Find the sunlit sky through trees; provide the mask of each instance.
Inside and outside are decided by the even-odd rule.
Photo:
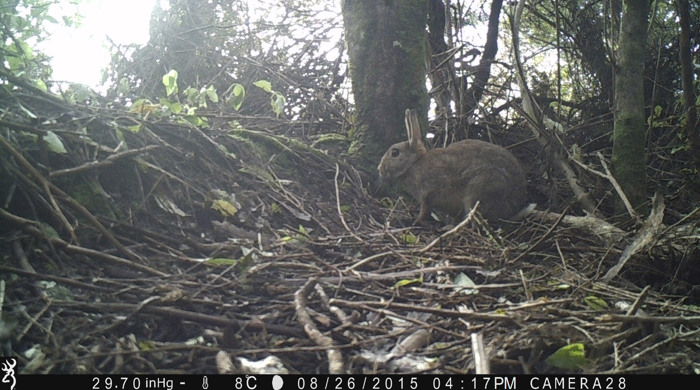
[[[51,11],[51,15],[58,20],[63,16],[73,16],[77,10],[81,16],[79,25],[74,28],[57,25],[46,26],[51,36],[39,45],[39,49],[53,58],[51,62],[54,80],[82,83],[94,88],[101,84],[102,71],[110,62],[109,50],[110,40],[116,44],[123,45],[134,43],[145,44],[149,38],[149,19],[155,0],[87,0],[79,1],[76,6],[71,0],[61,0]]]
[[[80,15],[78,25],[74,27],[67,27],[60,24],[50,24],[45,27],[50,33],[49,38],[39,44],[37,48],[46,54],[52,57],[53,79],[57,81],[81,83],[94,88],[99,87],[102,81],[102,72],[110,63],[109,49],[113,43],[119,45],[137,44],[142,45],[148,43],[150,15],[156,1],[160,1],[162,8],[167,9],[168,0],[57,0],[49,14],[59,21],[63,16],[73,17],[76,13]],[[478,29],[468,25],[462,33],[472,37],[471,41],[483,43],[484,38],[477,31]],[[248,5],[253,13],[262,9],[270,12],[261,1],[248,0]]]

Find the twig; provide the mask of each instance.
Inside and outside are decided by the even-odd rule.
[[[607,282],[617,275],[624,265],[631,257],[649,244],[657,235],[662,226],[664,210],[663,197],[656,193],[652,200],[652,209],[649,216],[637,234],[636,238],[627,247],[621,256],[617,264],[609,269],[607,273],[603,276],[602,281]]]
[[[72,226],[67,219],[58,205],[53,194],[55,193],[59,196],[63,197],[71,207],[79,212],[91,222],[115,247],[132,260],[139,258],[119,242],[110,231],[105,228],[89,211],[58,187],[49,181],[2,137],[0,137],[0,143],[7,148],[10,152],[20,163],[24,167],[39,181],[51,204],[53,209],[65,228],[68,230],[72,242],[79,243],[79,241]]]
[[[666,324],[677,324],[700,325],[700,316],[676,316],[672,317],[664,316],[665,317],[655,316],[626,315],[618,314],[606,314],[597,318],[598,321],[603,322],[616,322],[629,323],[633,322],[659,324],[661,323]]]
[[[0,208],[0,218],[4,219],[20,226],[26,232],[42,240],[47,241],[53,245],[64,249],[69,252],[81,254],[93,258],[99,258],[140,270],[149,274],[164,277],[170,275],[139,263],[94,250],[70,244],[58,237],[52,237],[48,236],[38,227],[38,223],[19,217]]]
[[[316,278],[307,282],[303,287],[295,292],[294,297],[295,309],[298,321],[301,323],[306,334],[318,345],[326,349],[329,362],[329,367],[328,369],[330,374],[343,374],[345,373],[342,355],[340,351],[334,344],[332,339],[322,334],[315,326],[307,310],[308,302],[306,297],[313,289],[317,282]]]
[[[344,218],[340,203],[340,197],[338,183],[339,170],[339,166],[336,162],[335,166],[336,168],[334,180],[335,190],[336,204],[337,212],[342,224],[349,233],[359,242],[365,242],[351,230],[347,224]]]
[[[612,185],[625,206],[629,214],[636,222],[640,222],[640,218],[638,213],[634,209],[619,184],[610,171],[607,165],[603,156],[598,150],[597,155],[606,173],[604,176]]]
[[[77,302],[53,301],[54,306],[67,307],[77,307],[87,311],[128,312],[133,312],[137,310],[144,314],[157,315],[171,319],[176,318],[203,324],[207,324],[224,328],[229,327],[236,330],[243,329],[249,329],[255,331],[265,330],[271,333],[296,337],[303,337],[304,333],[298,329],[293,327],[275,324],[269,324],[258,320],[244,321],[228,318],[224,316],[218,316],[188,311],[167,306],[148,305],[144,306],[140,305],[123,303],[109,303],[91,302],[87,303]]]
[[[533,296],[523,272],[520,268],[519,273],[521,280],[522,285],[524,290],[526,299],[529,301],[533,301]]]
[[[89,162],[79,166],[71,168],[53,171],[49,173],[49,177],[52,178],[70,174],[78,173],[86,170],[90,170],[105,166],[111,165],[112,164],[120,159],[129,157],[147,152],[151,150],[161,147],[157,145],[150,145],[143,148],[131,150],[127,150],[119,153],[113,154],[100,161]]]
[[[700,328],[692,331],[684,333],[679,332],[668,338],[648,347],[641,351],[625,359],[624,363],[611,372],[613,373],[633,364],[640,358],[646,354],[655,350],[665,345],[676,341],[680,339],[691,338],[699,334],[700,334]]]
[[[450,230],[444,233],[426,246],[418,251],[418,253],[424,253],[430,250],[442,240],[448,236],[454,234],[471,221],[476,212],[479,205],[479,201],[477,201],[465,219],[456,226]]]
[[[486,375],[490,374],[489,360],[484,348],[483,341],[483,333],[471,333],[471,340],[472,350],[474,355],[475,369],[475,374],[480,375]]]
[[[562,221],[568,212],[569,208],[567,207],[561,214],[551,227],[547,231],[544,235],[543,235],[532,245],[510,262],[516,262],[528,254],[548,237]]]
[[[455,310],[447,310],[423,306],[422,304],[418,305],[405,304],[394,302],[366,301],[351,301],[334,298],[330,303],[353,308],[374,307],[385,309],[396,309],[434,314],[440,316],[456,318],[461,318],[467,320],[496,321],[505,322],[515,322],[516,318],[512,315],[471,312],[463,312]]]
[[[57,188],[50,183],[36,168],[25,159],[23,155],[16,150],[13,146],[2,137],[0,137],[0,144],[6,148],[21,165],[31,173],[40,184],[46,195],[56,215],[70,235],[73,242],[79,242],[72,226],[63,213],[61,209],[58,205],[50,188]]]
[[[626,315],[630,316],[634,315],[637,311],[642,305],[646,298],[650,290],[650,286],[647,285],[638,296],[633,305],[631,305],[629,309],[626,313]]]

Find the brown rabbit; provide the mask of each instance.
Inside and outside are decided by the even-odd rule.
[[[501,146],[478,140],[465,140],[451,144],[445,148],[426,150],[421,138],[421,132],[417,116],[414,111],[407,109],[405,115],[408,140],[391,146],[383,156],[378,167],[380,179],[395,182],[420,202],[420,213],[415,223],[423,223],[433,208],[457,217],[469,211],[478,200],[480,204],[478,210],[483,216],[491,221],[513,217],[524,205],[526,198],[526,179],[520,164],[513,154]]]

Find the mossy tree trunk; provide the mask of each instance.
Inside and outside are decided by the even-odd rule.
[[[647,185],[645,155],[645,134],[646,126],[644,106],[644,64],[645,56],[647,23],[649,4],[649,0],[623,0],[623,14],[621,20],[615,83],[615,99],[613,141],[612,162],[616,179],[633,207],[643,212],[641,206],[645,203]]]
[[[390,145],[406,139],[404,113],[407,108],[416,109],[424,126],[427,122],[428,97],[426,87],[425,49],[428,0],[343,0],[342,5],[346,41],[348,46],[349,68],[355,104],[354,138],[349,153],[356,167],[374,175],[383,154]]]

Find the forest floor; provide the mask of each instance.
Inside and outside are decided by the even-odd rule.
[[[600,219],[580,217],[575,205],[533,214],[522,221],[488,225],[473,215],[457,225],[437,221],[430,227],[411,227],[417,206],[412,199],[373,196],[367,177],[329,152],[321,151],[295,132],[295,124],[279,120],[217,115],[205,130],[172,119],[149,120],[118,110],[68,104],[26,89],[1,99],[0,254],[3,355],[17,356],[21,373],[372,373],[474,373],[477,365],[497,374],[542,373],[700,373],[700,214],[682,194],[697,191],[697,184],[677,179],[664,197],[657,197],[652,212],[637,222],[611,224]],[[529,175],[532,187],[543,186],[541,178]],[[287,127],[288,136],[266,130]],[[67,153],[54,151],[60,143]]]

